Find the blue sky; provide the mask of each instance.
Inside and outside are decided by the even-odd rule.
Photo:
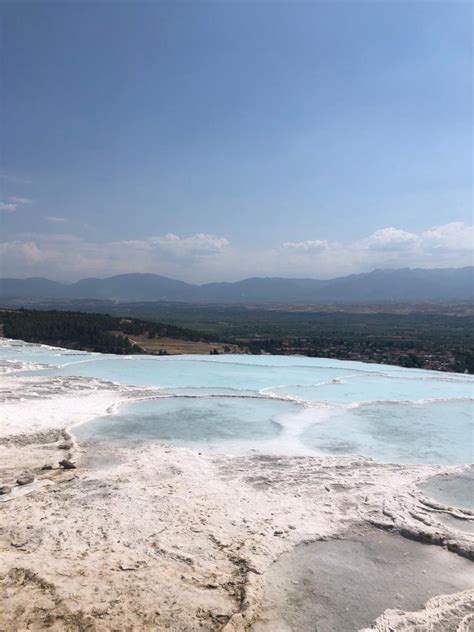
[[[467,2],[352,2],[147,2],[3,3],[0,8],[2,23],[1,109],[3,122],[0,189],[0,274],[18,276],[42,274],[56,279],[72,279],[91,274],[100,276],[127,271],[149,271],[194,281],[233,279],[254,275],[329,277],[381,267],[466,265],[472,263],[472,5]]]

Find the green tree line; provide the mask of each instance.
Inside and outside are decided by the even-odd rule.
[[[146,334],[151,338],[158,337],[167,337],[190,340],[207,340],[211,337],[192,330],[172,325],[135,319],[126,319],[105,314],[48,310],[50,311],[20,309],[12,311],[4,311],[0,318],[4,328],[4,335],[9,338],[39,343],[90,350],[105,353],[128,354],[143,353],[143,349],[138,345],[131,342],[127,336]]]

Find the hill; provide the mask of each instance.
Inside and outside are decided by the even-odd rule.
[[[278,277],[263,278],[257,277],[234,282],[225,282],[196,285],[154,274],[125,274],[104,278],[86,278],[71,284],[63,284],[42,278],[15,279],[9,278],[0,280],[0,299],[14,298],[27,299],[37,298],[58,299],[82,299],[111,300],[117,302],[150,301],[167,301],[195,303],[248,304],[308,304],[343,303],[364,304],[404,302],[425,302],[474,301],[474,266],[461,268],[439,269],[396,269],[380,270],[327,280],[282,278]]]

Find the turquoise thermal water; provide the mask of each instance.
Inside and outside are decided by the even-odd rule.
[[[60,377],[81,376],[149,389],[151,399],[128,404],[118,408],[114,414],[91,422],[76,429],[81,438],[104,439],[165,440],[200,449],[237,454],[253,452],[287,454],[336,454],[355,453],[385,462],[459,464],[473,462],[473,414],[474,380],[473,376],[406,369],[391,366],[292,356],[116,356],[75,352],[4,340],[0,346],[0,363],[7,367],[20,361],[26,370],[16,374]]]
[[[473,402],[451,400],[418,404],[394,403],[377,403],[344,410],[332,416],[328,423],[316,424],[304,431],[301,438],[304,443],[315,449],[336,454],[351,453],[372,456],[384,462],[455,464],[471,463],[473,454],[472,434],[473,430]]]
[[[141,440],[163,440],[188,445],[221,445],[229,440],[258,441],[278,437],[281,431],[279,421],[283,416],[294,413],[298,410],[299,406],[290,402],[273,401],[268,399],[232,398],[215,397],[181,398],[149,400],[121,407],[120,412],[111,418],[99,419],[77,428],[76,433],[79,439],[106,438]]]

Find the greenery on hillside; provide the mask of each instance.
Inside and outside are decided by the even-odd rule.
[[[127,319],[106,314],[60,311],[53,310],[49,311],[29,310],[14,310],[1,312],[0,320],[3,324],[5,336],[9,338],[79,349],[91,350],[99,352],[120,354],[143,353],[143,349],[129,340],[128,336],[146,334],[149,338],[162,337],[190,340],[200,340],[210,338],[193,330],[156,322],[149,322],[139,319]]]
[[[474,373],[474,318],[465,306],[438,306],[439,312],[381,313],[376,310],[363,313],[351,313],[348,306],[345,311],[316,312],[310,311],[286,311],[282,309],[266,309],[229,306],[208,306],[153,303],[114,305],[112,309],[125,315],[142,317],[150,320],[163,319],[184,327],[191,325],[214,338],[241,345],[252,353],[295,354],[382,363],[438,370]]]
[[[139,345],[131,343],[128,336],[144,336],[149,339],[172,338],[180,340],[218,342],[228,345],[237,345],[243,351],[254,353],[295,354],[372,362],[438,370],[474,373],[474,317],[470,315],[457,315],[429,313],[392,314],[388,313],[304,312],[224,306],[198,306],[156,303],[126,304],[94,303],[94,312],[102,309],[111,313],[88,313],[89,304],[74,303],[75,311],[42,310],[28,310],[4,311],[0,316],[7,337],[74,348],[115,353],[143,353]]]

